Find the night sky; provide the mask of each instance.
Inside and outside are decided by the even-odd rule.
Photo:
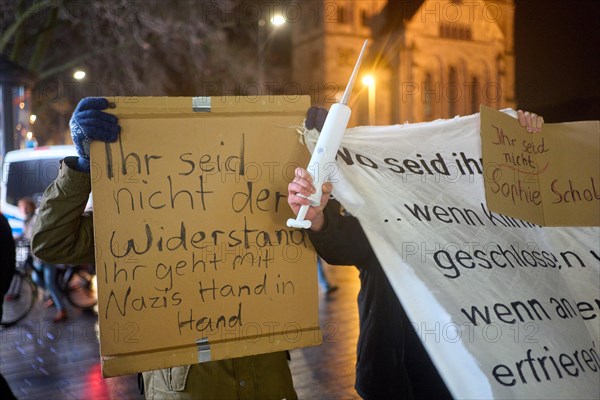
[[[550,0],[516,0],[515,35],[517,107],[537,112],[544,116],[547,122],[560,122],[578,120],[600,119],[600,1],[590,0],[564,1]]]

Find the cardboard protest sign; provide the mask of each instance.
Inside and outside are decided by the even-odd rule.
[[[424,123],[354,128],[346,131],[337,159],[338,170],[334,177],[334,194],[349,212],[358,218],[390,282],[442,377],[456,399],[534,399],[597,398],[600,391],[600,227],[568,228],[544,227],[491,211],[486,203],[481,155],[480,117],[476,115]],[[309,148],[317,139],[309,136]]]
[[[92,179],[99,302],[100,346],[104,377],[141,371],[283,350],[319,344],[316,257],[305,232],[286,227],[285,221],[291,215],[287,201],[287,186],[297,166],[306,165],[309,154],[299,142],[296,130],[310,105],[307,97],[245,98],[241,97],[199,98],[114,98],[115,108],[122,130],[118,142],[109,144],[94,142],[92,146]]]
[[[600,226],[600,121],[592,121],[552,124],[545,124],[540,133],[528,133],[515,119],[482,105],[481,116],[482,153],[484,162],[486,198],[490,210],[545,226]]]

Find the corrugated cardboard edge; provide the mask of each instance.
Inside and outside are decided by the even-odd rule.
[[[240,96],[206,97],[202,99],[210,102],[210,112],[197,112],[197,105],[194,100],[198,97],[150,97],[108,97],[109,102],[113,103],[113,107],[106,110],[108,112],[117,113],[122,117],[128,117],[132,115],[157,116],[157,117],[172,114],[182,115],[187,114],[193,115],[203,118],[209,117],[214,114],[231,113],[263,113],[304,114],[310,106],[310,96],[267,96],[245,97]],[[162,110],[157,115],[157,109]]]
[[[296,349],[302,347],[315,346],[322,343],[322,332],[318,326],[300,330],[287,330],[283,332],[273,332],[272,334],[252,337],[246,337],[242,340],[236,340],[224,341],[210,345],[211,358],[218,359],[226,359],[231,358],[230,354],[235,354],[239,357],[252,355],[256,355],[256,348],[269,349],[265,353]],[[144,352],[137,354],[129,354],[121,356],[101,356],[102,376],[105,378],[135,373],[145,370],[153,370],[162,368],[166,365],[176,366],[194,364],[199,363],[199,346],[195,343],[184,347],[160,350],[155,352]]]
[[[120,118],[159,118],[167,116],[182,116],[194,118],[209,118],[227,113],[241,115],[250,114],[304,115],[310,106],[310,96],[268,96],[258,97],[226,96],[226,97],[210,97],[210,111],[198,112],[198,102],[194,102],[193,97],[108,97],[109,102],[114,103],[112,108],[105,111],[118,114]],[[322,334],[317,322],[314,326],[299,330],[290,329],[283,332],[275,332],[259,337],[246,336],[243,340],[233,340],[209,343],[210,359],[217,360],[232,358],[233,353],[238,357],[257,354],[256,348],[263,349],[262,353],[274,352],[318,345],[322,343]],[[206,360],[207,352],[200,355],[198,351],[206,351],[205,347],[199,347],[200,342],[174,348],[168,348],[150,352],[129,353],[121,355],[101,355],[102,374],[104,378],[175,366],[195,364],[201,359]],[[91,146],[101,146],[102,143],[94,142]],[[207,98],[202,101],[207,104]]]

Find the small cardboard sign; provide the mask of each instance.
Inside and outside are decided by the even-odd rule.
[[[309,154],[299,141],[297,131],[310,104],[309,97],[272,97],[266,98],[223,97],[203,98],[132,97],[112,99],[122,130],[117,142],[109,144],[94,142],[92,146],[92,179],[99,302],[100,348],[104,377],[316,345],[322,341],[318,322],[318,298],[316,276],[316,256],[305,231],[287,227],[285,222],[292,214],[287,203],[287,184],[293,179],[295,167],[307,165]]]
[[[600,226],[600,121],[588,121],[552,124],[544,124],[541,132],[531,133],[521,126],[516,119],[487,107],[481,105],[481,134],[487,206],[490,210],[543,226]]]

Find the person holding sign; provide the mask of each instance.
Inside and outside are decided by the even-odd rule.
[[[90,167],[90,141],[115,142],[121,132],[117,117],[102,111],[110,105],[106,98],[85,98],[78,105],[70,121],[71,132],[79,157],[67,157],[62,162],[59,176],[46,190],[41,204],[32,242],[32,250],[37,257],[52,263],[85,264],[94,262],[94,241],[92,216],[83,214],[91,190]],[[143,376],[146,398],[193,399],[213,399],[217,398],[236,399],[248,398],[297,399],[288,363],[288,352],[279,352],[196,364],[145,372]]]
[[[363,399],[447,399],[452,397],[428,355],[388,280],[358,220],[350,215],[341,215],[340,203],[329,198],[333,188],[332,183],[324,183],[322,190],[321,205],[308,209],[304,218],[312,223],[307,233],[319,256],[332,265],[355,265],[360,272],[361,288],[358,296],[359,318],[359,336],[358,340],[355,389]],[[308,196],[316,192],[311,175],[305,168],[296,168],[294,180],[288,185],[288,203],[296,215],[302,206],[310,204]],[[328,111],[313,106],[308,111],[305,123],[305,129],[321,129]],[[530,132],[540,132],[544,119],[528,112],[517,111],[519,122]]]

